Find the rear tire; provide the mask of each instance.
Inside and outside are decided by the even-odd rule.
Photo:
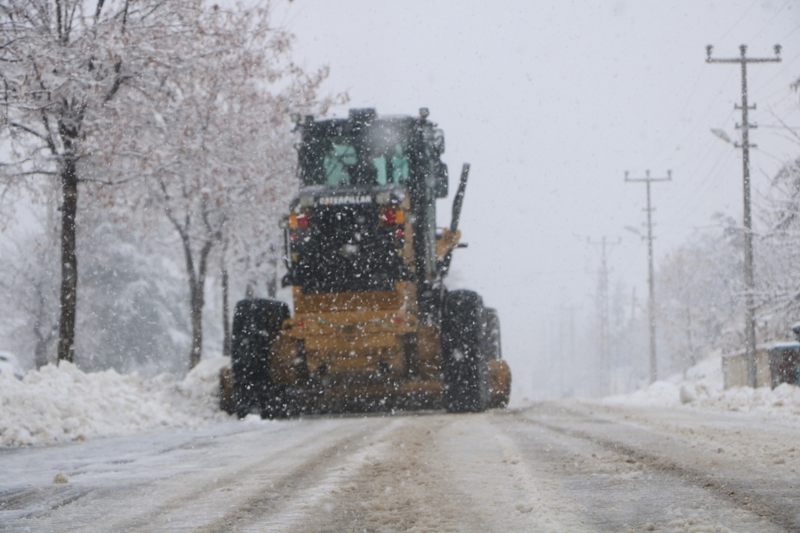
[[[234,315],[232,333],[232,355],[234,410],[241,419],[257,407],[263,416],[266,406],[270,406],[270,411],[274,411],[275,388],[270,375],[270,363],[271,347],[280,332],[283,323],[289,316],[289,308],[284,302],[262,299],[249,299],[237,303]]]
[[[502,359],[502,352],[500,322],[496,309],[486,307],[484,318],[484,353],[487,361],[489,385],[489,408],[503,408],[508,405],[510,393],[510,370],[507,364]]]
[[[484,344],[484,311],[481,297],[471,291],[453,291],[446,294],[442,328],[443,346],[444,406],[448,412],[480,412],[487,408],[489,401],[489,390],[486,360],[483,348]]]
[[[502,358],[501,334],[499,318],[496,309],[492,308],[485,308],[484,352],[487,360],[498,360]]]

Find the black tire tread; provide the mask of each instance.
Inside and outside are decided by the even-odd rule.
[[[283,302],[265,299],[249,299],[238,302],[235,308],[232,331],[232,363],[235,411],[239,417],[245,416],[254,408],[263,409],[272,393],[273,385],[269,373],[270,351],[272,344],[277,337],[284,321],[290,316],[288,306]]]
[[[480,412],[487,408],[489,401],[488,379],[484,349],[484,310],[482,300],[478,294],[472,291],[459,290],[447,292],[442,323],[444,391],[443,397],[446,410],[450,412]],[[462,356],[460,360],[456,356],[459,352]]]

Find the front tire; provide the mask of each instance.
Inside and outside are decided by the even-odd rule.
[[[489,403],[489,392],[487,366],[483,348],[484,314],[482,299],[473,291],[453,291],[446,294],[442,328],[443,346],[444,406],[448,412],[480,412],[485,410]]]
[[[234,410],[241,419],[257,407],[263,415],[266,406],[270,406],[270,411],[275,403],[273,399],[275,387],[270,376],[271,347],[280,332],[283,323],[289,316],[288,306],[282,302],[264,299],[248,299],[237,303],[234,315],[232,333],[232,361]]]

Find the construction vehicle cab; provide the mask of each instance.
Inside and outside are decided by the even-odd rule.
[[[435,201],[448,195],[448,172],[441,158],[444,148],[444,134],[430,121],[424,108],[417,117],[379,117],[373,109],[352,110],[346,119],[315,120],[312,116],[297,122],[301,137],[298,149],[300,188],[282,225],[285,232],[285,286],[291,286],[294,312],[283,302],[252,298],[237,303],[233,326],[232,371],[222,374],[223,406],[241,415],[257,409],[266,417],[286,416],[306,412],[355,411],[374,409],[443,407],[451,411],[479,411],[508,403],[511,373],[500,355],[499,322],[495,311],[484,307],[481,298],[472,291],[447,291],[443,283],[460,236],[457,226],[469,168],[466,164],[455,200],[451,225],[437,233]]]

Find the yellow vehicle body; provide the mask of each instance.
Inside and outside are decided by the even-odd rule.
[[[424,325],[417,319],[415,284],[401,281],[395,291],[377,292],[358,292],[317,295],[305,295],[297,288],[293,288],[295,315],[285,321],[272,347],[269,370],[274,382],[301,392],[302,412],[338,412],[351,410],[439,408],[442,404],[444,383],[442,375],[442,340],[439,328]],[[510,368],[503,359],[487,361],[490,401],[490,407],[505,407],[509,401],[511,382]],[[232,413],[233,399],[232,372],[226,367],[221,374],[221,400],[224,408]],[[315,386],[309,386],[309,375],[321,376]]]
[[[264,417],[287,416],[300,413],[402,408],[446,408],[451,411],[476,411],[508,404],[512,374],[500,354],[499,324],[496,312],[483,306],[482,298],[472,291],[446,291],[443,281],[461,237],[457,228],[469,167],[464,165],[450,227],[435,231],[435,199],[447,196],[447,169],[439,158],[444,148],[442,133],[421,111],[420,117],[377,117],[373,110],[351,111],[351,118],[314,121],[312,116],[299,126],[303,139],[298,148],[302,186],[284,222],[287,275],[283,282],[292,287],[292,314],[287,305],[273,300],[255,299],[240,301],[234,317],[232,369],[221,374],[221,405],[242,415],[258,407]]]

